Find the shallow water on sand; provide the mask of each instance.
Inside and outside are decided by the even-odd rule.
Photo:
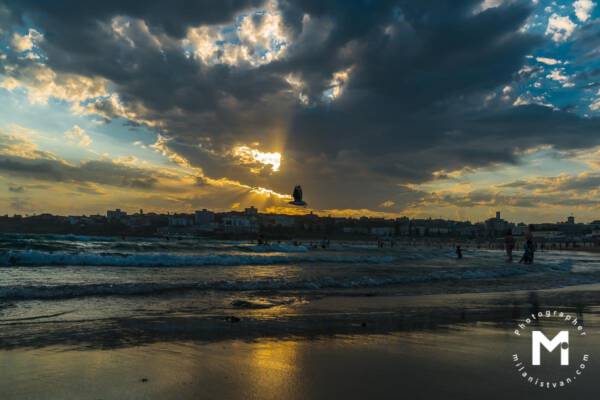
[[[474,399],[541,399],[594,397],[599,370],[592,364],[581,379],[569,387],[558,390],[537,388],[523,382],[512,366],[511,355],[515,350],[524,348],[510,334],[510,326],[493,323],[468,323],[441,327],[433,330],[419,330],[380,335],[347,335],[314,338],[262,339],[248,341],[230,340],[206,343],[184,341],[155,343],[150,345],[112,350],[75,350],[58,347],[0,352],[0,386],[3,390],[3,399],[218,399],[334,399],[396,399],[400,398],[423,399],[447,398]],[[598,335],[593,335],[593,347],[598,349]]]

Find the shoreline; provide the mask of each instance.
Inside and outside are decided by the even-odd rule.
[[[368,335],[438,329],[446,325],[465,323],[488,323],[505,324],[541,309],[551,307],[579,314],[595,314],[595,307],[600,304],[600,284],[586,285],[530,291],[526,290],[499,292],[414,295],[372,294],[358,291],[353,295],[345,294],[316,297],[307,302],[271,308],[231,309],[205,314],[179,312],[171,315],[152,315],[115,318],[48,320],[43,319],[0,320],[0,350],[24,348],[41,348],[51,346],[64,346],[80,349],[119,348],[144,345],[159,342],[194,341],[208,343],[230,340],[246,340],[327,337],[342,335]]]
[[[513,324],[476,321],[465,321],[402,331],[336,334],[331,335],[270,337],[238,339],[227,338],[214,342],[181,339],[115,347],[89,347],[77,348],[61,345],[0,350],[0,385],[3,389],[3,400],[36,399],[183,399],[216,398],[264,400],[287,399],[395,399],[408,395],[416,399],[458,398],[463,399],[553,399],[593,397],[596,392],[596,379],[600,372],[593,364],[574,385],[558,390],[537,388],[523,381],[512,365],[511,354],[527,350],[527,345],[511,335]],[[583,314],[588,330],[599,327],[597,314]],[[599,347],[600,341],[595,334],[589,344],[592,350]]]
[[[200,315],[193,313],[164,316],[55,322],[33,321],[0,321],[0,384],[3,400],[38,399],[158,399],[162,400],[216,398],[263,400],[288,399],[396,399],[408,394],[417,399],[457,398],[464,399],[553,399],[594,397],[599,369],[593,364],[576,385],[556,391],[537,388],[524,382],[511,364],[511,354],[530,348],[512,334],[516,321],[548,308],[566,311],[585,323],[590,335],[590,350],[600,348],[600,337],[594,334],[600,327],[600,284],[544,290],[402,296],[385,295],[327,296],[282,309],[245,309],[232,314]]]

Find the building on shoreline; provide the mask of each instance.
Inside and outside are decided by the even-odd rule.
[[[410,239],[473,240],[490,243],[500,243],[509,228],[517,239],[525,233],[527,226],[523,223],[512,223],[502,218],[500,212],[483,222],[458,221],[439,219],[411,219],[407,217],[392,219],[365,217],[358,218],[321,216],[312,213],[297,215],[262,213],[254,206],[241,211],[215,212],[205,209],[189,213],[162,214],[138,212],[130,214],[120,209],[108,210],[105,215],[75,216],[58,216],[45,213],[32,216],[17,215],[0,217],[0,233],[44,233],[139,236],[176,235],[255,236],[259,234],[275,237],[289,238],[294,237],[336,237],[348,239],[356,238],[395,237]],[[575,246],[579,244],[600,243],[600,219],[587,224],[575,223],[575,216],[569,216],[563,222],[534,224],[535,236],[538,242],[550,245],[554,243],[566,246]]]

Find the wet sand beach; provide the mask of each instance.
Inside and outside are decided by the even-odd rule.
[[[594,395],[600,371],[592,360],[584,376],[573,385],[560,389],[542,389],[523,382],[513,367],[511,357],[515,351],[526,351],[528,344],[515,338],[512,333],[515,323],[533,311],[556,308],[558,303],[574,303],[564,310],[582,318],[589,333],[588,344],[592,353],[600,347],[598,307],[598,287],[589,285],[576,288],[534,292],[442,295],[402,297],[380,296],[331,297],[289,310],[278,317],[271,312],[249,310],[236,322],[220,316],[177,316],[88,323],[54,322],[40,329],[38,322],[3,323],[3,349],[0,353],[0,385],[4,399],[325,399],[335,398],[362,399],[432,398],[493,399],[581,398]],[[591,302],[581,306],[582,298]]]

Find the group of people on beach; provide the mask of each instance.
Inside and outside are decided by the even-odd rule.
[[[533,235],[534,225],[530,225],[525,233],[524,252],[518,263],[532,264],[534,260],[534,255],[536,248]],[[504,239],[504,245],[507,257],[507,262],[513,262],[513,252],[516,246],[516,242],[511,229],[508,229]],[[463,258],[461,245],[456,245],[455,252],[458,260]]]
[[[529,225],[524,236],[525,239],[523,249],[524,251],[519,263],[532,264],[534,260],[534,254],[536,250],[536,246],[533,235],[534,225]],[[508,228],[504,240],[504,246],[507,257],[506,261],[513,263],[513,252],[516,247],[516,240],[512,234],[512,230]],[[330,246],[330,241],[326,236],[319,242],[310,242],[308,246],[309,249],[328,249]],[[457,259],[462,259],[463,257],[462,245],[458,244],[455,247],[455,251]],[[269,245],[269,242],[260,234],[257,241],[258,245]],[[381,248],[385,247],[386,242],[382,239],[378,239],[376,247]],[[301,246],[302,242],[295,240],[291,243],[295,246]],[[389,245],[392,249],[395,244],[394,239],[389,239]],[[280,240],[276,243],[281,244]]]
[[[311,249],[319,249],[317,248],[325,249],[329,249],[331,242],[326,235],[320,242],[309,242],[306,246]],[[256,243],[260,246],[268,246],[272,244],[261,234],[259,234]],[[304,246],[303,242],[298,240],[294,240],[290,243],[295,247]],[[281,245],[283,241],[277,240],[276,244]]]
[[[533,225],[530,225],[525,233],[524,252],[518,263],[532,264],[534,260],[534,255],[536,248],[533,236]],[[513,262],[513,251],[515,247],[515,240],[512,234],[512,230],[509,228],[505,237],[505,248],[507,256],[507,262]]]

